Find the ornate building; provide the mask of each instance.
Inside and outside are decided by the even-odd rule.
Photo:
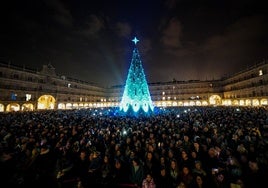
[[[124,89],[124,85],[114,86],[107,88],[91,83],[75,79],[65,76],[61,76],[57,75],[53,66],[49,64],[43,66],[41,70],[34,70],[9,64],[1,61],[0,66],[0,112],[17,111],[27,111],[51,109],[75,109],[86,108],[109,107],[119,106]],[[193,106],[216,105],[256,106],[261,106],[268,105],[268,62],[264,60],[258,64],[235,74],[218,80],[207,80],[203,81],[199,80],[160,82],[148,84],[152,100],[155,106]]]
[[[0,65],[0,111],[19,111],[50,109],[71,109],[91,107],[99,107],[100,103],[105,101],[106,93],[106,89],[95,84],[63,76],[59,76],[57,75],[53,66],[49,64],[43,66],[42,70],[32,70],[8,64],[2,62]]]

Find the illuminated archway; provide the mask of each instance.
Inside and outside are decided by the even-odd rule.
[[[235,106],[240,104],[239,103],[238,100],[233,100],[233,103],[231,103]]]
[[[79,103],[78,107],[81,109],[82,108],[84,108],[84,104],[83,103]]]
[[[58,105],[58,109],[65,109],[65,104],[63,103],[59,103]]]
[[[156,101],[156,106],[163,106],[160,104],[162,103],[158,101],[157,103]]]
[[[162,106],[165,107],[167,106],[166,102],[162,102]]]
[[[195,102],[194,101],[190,101],[189,104],[189,106],[195,106]]]
[[[250,106],[251,104],[251,100],[247,99],[246,100],[245,102],[247,106]]]
[[[225,100],[223,100],[222,103],[223,105],[228,106],[232,105],[232,101],[229,99]]]
[[[172,106],[172,102],[171,101],[167,101],[167,106]],[[146,112],[147,112],[147,111],[146,110]]]
[[[55,101],[56,101],[54,97],[50,95],[41,95],[43,96],[39,97],[37,107],[37,109],[45,110],[48,109],[54,109],[55,107]]]
[[[72,109],[72,104],[71,103],[67,103],[66,105],[66,109]]]
[[[24,111],[33,111],[34,109],[33,104],[31,103],[26,103],[22,105],[21,110]]]
[[[187,101],[186,100],[183,104],[183,106],[189,106],[189,102]]]
[[[254,106],[259,106],[259,104],[260,104],[258,99],[253,99],[252,104]]]
[[[209,97],[209,101],[210,105],[221,105],[221,97],[218,95],[213,95]]]
[[[178,105],[177,102],[173,102],[172,105],[173,106],[177,106]]]
[[[72,105],[73,109],[78,109],[78,103],[75,103]]]
[[[208,104],[208,102],[206,101],[202,101],[202,105],[205,106],[209,105]]]
[[[200,101],[196,101],[196,106],[201,106],[202,105]]]
[[[7,112],[18,111],[20,110],[20,105],[17,103],[10,103],[9,105],[8,103],[6,110]]]
[[[4,112],[4,105],[2,104],[0,104],[0,112]]]
[[[179,101],[178,104],[178,106],[183,106],[183,102],[181,101]]]
[[[239,103],[240,106],[244,106],[245,105],[245,101],[244,100],[240,100]]]
[[[268,105],[268,100],[266,99],[261,99],[260,102],[261,105]]]

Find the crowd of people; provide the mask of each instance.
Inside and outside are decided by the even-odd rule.
[[[59,110],[4,113],[0,114],[0,154],[1,184],[10,187],[82,188],[95,187],[179,188],[257,188],[265,185],[268,177],[268,109],[264,107],[210,107],[190,107],[162,108],[149,115],[132,116],[116,113],[116,109],[109,108],[101,109]]]

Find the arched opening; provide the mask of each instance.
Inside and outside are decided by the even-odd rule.
[[[56,101],[54,97],[50,95],[41,95],[43,96],[39,97],[37,107],[37,109],[45,110],[48,109],[54,109],[55,107],[55,101]]]
[[[196,101],[196,106],[201,106],[201,104],[202,106],[201,101]]]
[[[245,101],[244,100],[240,100],[239,103],[240,106],[244,106],[245,105]]]
[[[178,104],[178,106],[183,106],[183,102],[181,101],[179,101]]]
[[[2,104],[0,104],[0,112],[4,112],[4,105]]]
[[[247,99],[246,98],[246,102],[245,102],[247,106],[251,106],[251,100]]]
[[[209,105],[208,104],[208,102],[206,101],[202,101],[202,105],[205,106]]]
[[[210,105],[221,105],[221,97],[218,95],[213,95],[209,97],[209,101]]]
[[[189,104],[191,106],[195,106],[195,102],[194,101],[190,101]]]
[[[33,111],[34,109],[33,104],[31,103],[26,103],[22,105],[21,110],[24,111]]]
[[[19,111],[20,109],[20,105],[17,103],[11,103],[7,105],[6,111],[9,112]]]
[[[261,105],[268,105],[268,100],[266,99],[261,99],[260,102]]]
[[[239,105],[239,104],[238,100],[233,100],[233,105],[235,106]]]
[[[71,103],[67,103],[66,105],[66,109],[72,109],[72,104]]]
[[[77,103],[73,103],[72,108],[74,109],[78,109],[78,104]]]
[[[189,103],[190,102],[186,101],[182,104],[185,106],[189,106]]]
[[[63,103],[59,103],[58,105],[58,109],[65,109],[65,104]]]
[[[254,106],[259,106],[259,100],[257,99],[253,99],[252,104]]]
[[[79,105],[79,109],[83,109],[84,108],[84,104],[83,103],[79,103],[78,107]]]
[[[232,105],[232,101],[229,99],[225,100],[223,100],[222,103],[223,105],[228,106]]]

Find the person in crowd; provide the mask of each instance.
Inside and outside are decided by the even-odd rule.
[[[77,183],[81,186],[86,187],[88,186],[87,182],[88,174],[89,162],[88,155],[86,151],[87,150],[82,150],[79,152],[79,156],[76,156],[75,160],[74,158],[74,167],[73,165],[74,177],[78,178],[77,179]]]
[[[267,176],[268,168],[268,145],[267,141],[268,131],[268,107],[240,107],[238,112],[237,107],[225,106],[212,107],[208,106],[193,107],[168,107],[151,116],[130,117],[118,114],[114,116],[116,108],[68,110],[49,110],[30,112],[20,112],[0,113],[0,164],[2,172],[1,181],[12,187],[60,187],[56,172],[60,169],[67,179],[77,181],[80,187],[95,186],[99,177],[101,177],[101,167],[104,161],[103,156],[108,155],[110,160],[112,177],[112,181],[131,184],[131,180],[138,182],[140,187],[147,171],[153,171],[150,161],[146,161],[145,153],[152,152],[157,174],[153,176],[157,187],[162,184],[158,179],[161,171],[164,167],[169,180],[182,172],[182,168],[179,164],[180,170],[174,170],[171,176],[171,162],[174,158],[179,162],[184,157],[180,154],[185,151],[191,162],[190,170],[195,170],[194,161],[199,160],[202,164],[202,168],[207,174],[207,182],[215,182],[214,187],[235,186],[240,182],[247,187],[258,187]],[[127,170],[120,170],[116,171],[114,165],[118,159]],[[140,167],[145,169],[140,179],[137,171]],[[230,157],[237,159],[233,165],[227,163]],[[64,180],[64,187],[71,187],[72,182]],[[139,157],[139,168],[133,165],[133,161]],[[212,174],[212,170],[218,169],[219,173]],[[198,175],[197,171],[192,174],[194,178]],[[178,180],[173,187],[178,186],[178,182],[183,182]],[[101,112],[101,115],[96,115],[96,111]],[[133,179],[129,179],[130,171]],[[69,166],[71,171],[66,171]],[[123,178],[127,182],[121,182]],[[195,154],[191,155],[193,150]]]
[[[198,161],[195,161],[194,167],[192,171],[194,173],[192,174],[198,175],[202,175],[203,177],[207,177],[207,172],[203,169],[201,161],[197,160]]]
[[[191,183],[192,185],[193,180],[193,176],[191,171],[189,167],[187,166],[183,166],[182,168],[182,172],[180,174],[180,181],[182,181],[185,185],[186,187],[190,187]]]
[[[152,152],[146,152],[145,157],[144,168],[145,174],[150,174],[154,176],[156,176],[157,166],[157,162],[155,158],[154,157]]]
[[[97,178],[97,184],[102,186],[103,187],[107,187],[111,184],[112,176],[112,165],[110,161],[110,159],[108,155],[105,155],[103,158],[103,159],[102,163],[100,167],[100,171],[98,175],[100,175]]]
[[[230,187],[230,183],[228,179],[227,178],[227,174],[223,171],[222,170],[218,171],[219,170],[215,171],[213,168],[212,173],[212,180],[211,187],[214,188],[228,188]]]
[[[157,177],[155,182],[158,188],[161,188],[172,187],[171,183],[170,178],[167,173],[167,169],[166,168],[168,167],[162,166],[159,171],[160,171],[158,175],[155,177]]]
[[[189,166],[187,167],[191,168],[193,167],[193,163],[194,163],[190,157],[189,157],[187,152],[184,150],[182,150],[181,153],[180,157],[179,166],[180,167],[182,168],[184,166]]]
[[[141,163],[140,159],[135,157],[135,158],[132,159],[132,165],[130,170],[130,174],[129,178],[131,183],[138,187],[141,187],[142,183],[143,180],[145,176],[144,172],[144,168],[142,164]]]
[[[77,183],[77,179],[74,176],[74,170],[73,172],[74,163],[69,153],[68,152],[62,153],[62,155],[58,157],[56,165],[56,172],[55,172],[59,187],[69,187],[64,185],[67,181],[69,186],[70,185],[71,187],[71,183],[69,182],[73,182],[73,184],[72,186]]]
[[[146,178],[142,181],[142,185],[141,188],[156,188],[156,185],[152,176],[150,173],[147,173]]]
[[[119,185],[129,184],[130,182],[128,175],[129,175],[129,170],[131,169],[128,169],[126,163],[123,161],[119,159],[115,159],[113,169],[112,167],[112,172],[111,174],[112,178],[111,182],[111,186],[116,188],[117,187],[121,186]]]
[[[206,179],[205,177],[204,179],[204,176],[200,174],[195,174],[193,177],[193,181],[189,187],[190,188],[210,188],[210,187]]]
[[[242,180],[247,188],[251,188],[262,187],[264,186],[267,180],[268,174],[268,172],[266,168],[262,166],[260,166],[260,162],[255,158],[250,158],[248,162],[248,170],[246,171]]]
[[[172,187],[176,187],[178,183],[179,181],[180,183],[180,173],[179,168],[177,162],[177,160],[176,159],[172,159],[170,162],[169,168],[168,169],[168,173],[171,184]]]
[[[183,139],[182,146],[186,153],[190,153],[190,151],[192,147],[192,143],[188,135],[186,133],[183,137]]]
[[[96,186],[97,184],[98,177],[100,176],[99,173],[100,173],[100,169],[102,161],[100,154],[98,151],[92,151],[92,154],[91,152],[90,157],[91,157],[88,169],[88,173],[87,182],[88,182],[87,184],[92,186]]]
[[[57,186],[57,182],[54,173],[55,173],[56,165],[56,157],[48,144],[49,143],[43,143],[42,145],[41,143],[41,148],[40,153],[37,157],[35,161],[34,167],[36,172],[36,184],[40,186],[41,187],[55,187]]]

